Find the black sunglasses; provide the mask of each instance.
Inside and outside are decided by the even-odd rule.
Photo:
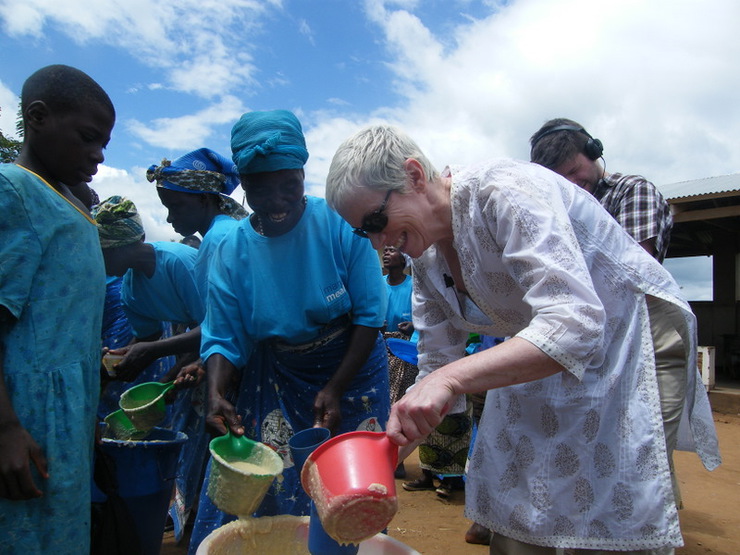
[[[389,189],[380,207],[371,213],[364,216],[360,227],[353,228],[353,232],[361,237],[368,238],[368,233],[379,233],[383,231],[387,225],[388,221],[388,216],[384,213],[388,199],[393,191],[393,189]]]

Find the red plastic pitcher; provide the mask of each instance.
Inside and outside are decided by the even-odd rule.
[[[383,432],[356,431],[339,435],[326,441],[310,454],[301,472],[301,481],[304,489],[313,500],[325,531],[336,541],[343,544],[360,542],[375,535],[386,527],[397,511],[398,505],[395,488],[394,471],[397,464],[398,446],[392,443]]]

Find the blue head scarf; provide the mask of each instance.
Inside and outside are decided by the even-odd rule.
[[[302,169],[309,156],[300,122],[294,114],[286,110],[262,111],[244,113],[232,130],[231,145],[234,161],[241,175],[290,169]]]
[[[151,182],[156,181],[159,187],[177,191],[193,193],[213,193],[229,195],[238,187],[240,182],[236,166],[231,160],[207,148],[200,148],[172,161],[164,159],[160,166],[152,165],[147,171],[147,179]]]
[[[243,207],[233,199],[228,196],[235,190],[240,183],[239,176],[236,166],[231,160],[207,148],[200,148],[172,161],[164,159],[160,166],[154,165],[150,166],[146,174],[148,181],[152,182],[156,181],[157,187],[192,194],[215,194],[219,196],[219,203],[221,211],[237,219],[245,218],[247,214]]]

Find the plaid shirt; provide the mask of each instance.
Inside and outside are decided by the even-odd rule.
[[[668,203],[653,184],[640,176],[615,173],[605,176],[597,185],[593,193],[602,205],[639,244],[654,237],[655,243],[656,259],[662,263],[668,249],[673,222]]]

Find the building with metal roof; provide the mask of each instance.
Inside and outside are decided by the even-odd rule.
[[[666,199],[672,200],[687,197],[697,197],[705,195],[710,195],[730,193],[740,191],[740,173],[711,177],[657,186]]]
[[[707,255],[714,255],[714,245],[726,242],[733,238],[737,240],[740,229],[740,173],[730,175],[706,178],[659,186],[658,188],[671,206],[674,220],[674,225],[668,257]]]
[[[715,346],[717,371],[723,378],[740,379],[740,311],[738,303],[740,299],[740,272],[738,267],[740,247],[740,172],[729,175],[712,177],[657,186],[671,206],[674,221],[674,225],[667,257],[712,256],[713,301],[692,301],[691,305],[698,320],[699,345]]]

